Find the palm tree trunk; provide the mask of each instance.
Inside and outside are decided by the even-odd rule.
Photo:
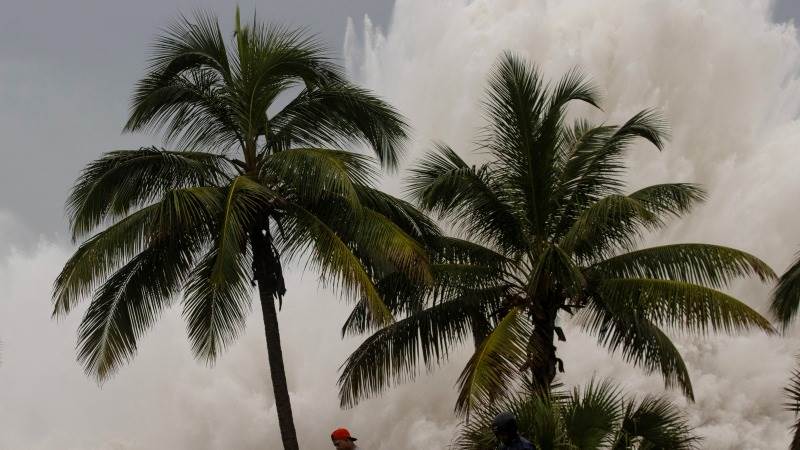
[[[534,318],[534,330],[531,339],[531,372],[534,389],[543,393],[549,393],[550,387],[555,377],[557,366],[556,348],[554,344],[555,336],[555,326],[556,312],[545,310],[537,313]]]
[[[298,450],[299,448],[294,422],[283,359],[275,301],[280,299],[285,294],[285,287],[280,262],[271,245],[269,233],[258,229],[251,233],[251,243],[253,251],[253,269],[259,292],[266,338],[268,360],[283,446],[285,450]]]

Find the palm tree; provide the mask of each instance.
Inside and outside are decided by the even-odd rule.
[[[779,279],[773,294],[770,310],[776,318],[784,331],[791,325],[800,307],[800,257],[794,262]]]
[[[576,316],[578,324],[595,336],[600,344],[650,373],[660,372],[667,386],[678,385],[690,399],[694,394],[684,361],[664,330],[677,330],[701,335],[716,331],[735,332],[754,328],[773,333],[769,321],[737,299],[720,291],[736,277],[757,276],[763,281],[775,279],[774,272],[758,258],[733,248],[700,243],[677,244],[637,249],[642,234],[663,228],[668,218],[683,216],[706,197],[703,190],[695,184],[678,183],[649,186],[630,193],[624,193],[624,152],[640,137],[662,150],[666,132],[662,120],[652,111],[639,112],[621,126],[594,125],[583,119],[567,125],[564,108],[574,100],[597,106],[597,91],[576,71],[570,72],[554,85],[546,87],[536,69],[511,54],[504,54],[491,77],[485,107],[488,123],[478,145],[489,161],[480,165],[469,165],[454,151],[441,143],[412,170],[408,191],[422,208],[451,223],[457,233],[469,239],[438,238],[430,250],[434,286],[409,288],[415,284],[397,275],[378,284],[397,292],[383,296],[403,319],[376,331],[343,364],[340,380],[340,400],[346,407],[391,385],[415,377],[421,364],[430,369],[448,359],[449,352],[472,334],[476,349],[459,377],[458,411],[464,413],[497,400],[524,383],[546,390],[564,366],[556,351],[555,340],[564,341],[563,313]],[[357,332],[371,330],[357,320],[362,314],[356,309],[345,331]],[[421,300],[403,303],[411,291]]]
[[[800,307],[800,258],[798,258],[779,279],[776,287],[773,292],[770,310],[777,319],[783,331],[787,330],[794,320]],[[796,416],[800,413],[800,369],[796,369],[792,374],[789,386],[785,390],[789,401],[785,405],[788,410],[794,412]],[[793,424],[793,438],[790,446],[790,450],[800,450],[800,419]]]
[[[549,395],[528,394],[511,398],[499,404],[480,411],[474,420],[464,425],[451,448],[455,450],[477,450],[497,447],[497,443],[491,431],[490,425],[496,414],[507,410],[516,416],[520,433],[531,441],[534,448],[560,450],[582,449],[587,450],[689,450],[699,448],[700,438],[696,436],[683,412],[664,398],[648,395],[639,400],[634,397],[624,396],[619,388],[607,381],[599,383],[592,381],[583,389],[576,388],[569,392],[555,392]]]
[[[786,409],[794,413],[796,418],[800,412],[800,369],[795,369],[792,374],[789,385],[785,388],[785,392],[788,402],[784,405]],[[792,428],[793,430],[793,437],[790,446],[790,450],[800,450],[800,419],[796,419]]]
[[[372,187],[378,165],[370,156],[340,148],[363,145],[371,149],[384,168],[395,168],[407,127],[396,111],[372,94],[347,82],[319,44],[302,32],[255,23],[242,27],[237,9],[234,43],[228,47],[216,19],[206,13],[178,20],[156,40],[151,65],[135,90],[126,131],[162,131],[166,142],[179,150],[153,148],[113,151],[87,165],[69,196],[67,207],[73,240],[85,240],[66,264],[54,284],[54,317],[68,314],[82,297],[93,297],[79,328],[78,358],[89,374],[103,381],[136,354],[138,340],[175,298],[180,296],[192,350],[198,359],[211,362],[241,333],[251,306],[251,286],[257,286],[263,318],[269,364],[284,449],[298,449],[281,349],[276,306],[285,296],[283,265],[301,259],[319,271],[323,283],[366,299],[369,322],[384,325],[393,319],[369,278],[398,270],[421,284],[429,277],[424,249],[413,238],[436,227],[411,206]]]

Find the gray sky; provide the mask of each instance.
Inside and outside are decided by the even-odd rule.
[[[796,22],[800,22],[800,1],[796,0],[777,0],[775,3],[775,18],[780,21],[792,19]]]
[[[120,130],[126,118],[129,94],[135,82],[143,73],[149,44],[160,28],[166,25],[181,12],[188,14],[198,8],[211,10],[220,16],[223,27],[230,31],[235,2],[215,0],[191,1],[142,0],[134,2],[122,1],[80,0],[76,1],[35,0],[4,3],[0,23],[0,152],[4,160],[0,167],[0,211],[13,214],[31,239],[42,233],[66,234],[63,205],[67,191],[83,166],[102,152],[123,147],[136,147],[154,142],[145,135],[121,135]],[[387,24],[393,2],[389,0],[262,0],[239,2],[246,18],[255,9],[261,19],[308,28],[327,42],[331,50],[340,55],[347,17],[361,18],[367,13],[378,26]]]
[[[234,3],[218,0],[141,0],[137,2],[89,0],[30,0],[5,3],[0,20],[0,150],[3,160],[0,170],[0,212],[10,213],[22,224],[19,239],[26,242],[40,234],[66,234],[63,206],[67,191],[83,166],[102,152],[118,148],[132,148],[156,142],[146,136],[121,134],[132,86],[144,70],[148,46],[157,32],[180,12],[188,13],[197,8],[208,9],[219,15],[224,26],[230,28]],[[366,14],[380,27],[387,27],[393,0],[250,0],[239,2],[245,16],[256,9],[260,17],[267,20],[307,27],[327,42],[332,51],[340,53],[348,16],[358,20]],[[796,0],[777,0],[774,17],[779,21],[800,18],[800,3]]]

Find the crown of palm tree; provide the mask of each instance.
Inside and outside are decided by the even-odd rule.
[[[547,395],[532,393],[516,396],[478,412],[470,422],[465,424],[451,448],[455,450],[475,450],[498,447],[490,426],[492,420],[499,412],[510,412],[516,417],[520,434],[526,437],[536,449],[568,450],[573,449],[598,450],[602,449],[623,450],[690,450],[699,448],[700,440],[695,434],[683,412],[664,398],[649,395],[640,399],[623,395],[620,389],[609,381],[596,382],[592,380],[584,389],[576,388],[568,392],[555,391]]]
[[[663,227],[669,219],[685,215],[706,196],[698,185],[683,183],[661,184],[625,192],[625,152],[639,138],[662,150],[667,133],[662,119],[653,111],[642,111],[620,126],[596,125],[580,119],[568,125],[565,107],[574,100],[597,106],[597,92],[578,71],[571,71],[554,85],[545,85],[536,69],[513,55],[505,54],[492,74],[484,107],[488,123],[478,143],[489,162],[470,166],[455,151],[440,143],[412,170],[408,191],[421,207],[449,223],[464,239],[438,237],[427,240],[435,284],[421,287],[397,274],[377,283],[388,306],[403,319],[377,330],[365,322],[366,302],[356,308],[345,326],[345,332],[376,331],[345,361],[340,379],[341,404],[348,406],[391,385],[415,377],[421,364],[430,369],[448,359],[451,349],[473,336],[476,348],[459,378],[458,410],[463,413],[498,400],[525,383],[547,387],[564,364],[557,356],[554,341],[567,339],[559,324],[564,311],[603,345],[649,373],[660,372],[667,386],[679,386],[689,398],[694,398],[687,367],[665,331],[680,331],[703,335],[709,332],[735,332],[752,329],[774,332],[769,322],[742,302],[720,291],[737,277],[756,276],[763,281],[775,278],[773,271],[758,258],[733,248],[699,243],[667,245],[638,250],[641,237]]]

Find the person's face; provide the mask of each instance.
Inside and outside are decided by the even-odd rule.
[[[355,445],[354,441],[347,439],[344,440],[335,440],[334,439],[333,444],[336,450],[351,450],[355,449]]]

